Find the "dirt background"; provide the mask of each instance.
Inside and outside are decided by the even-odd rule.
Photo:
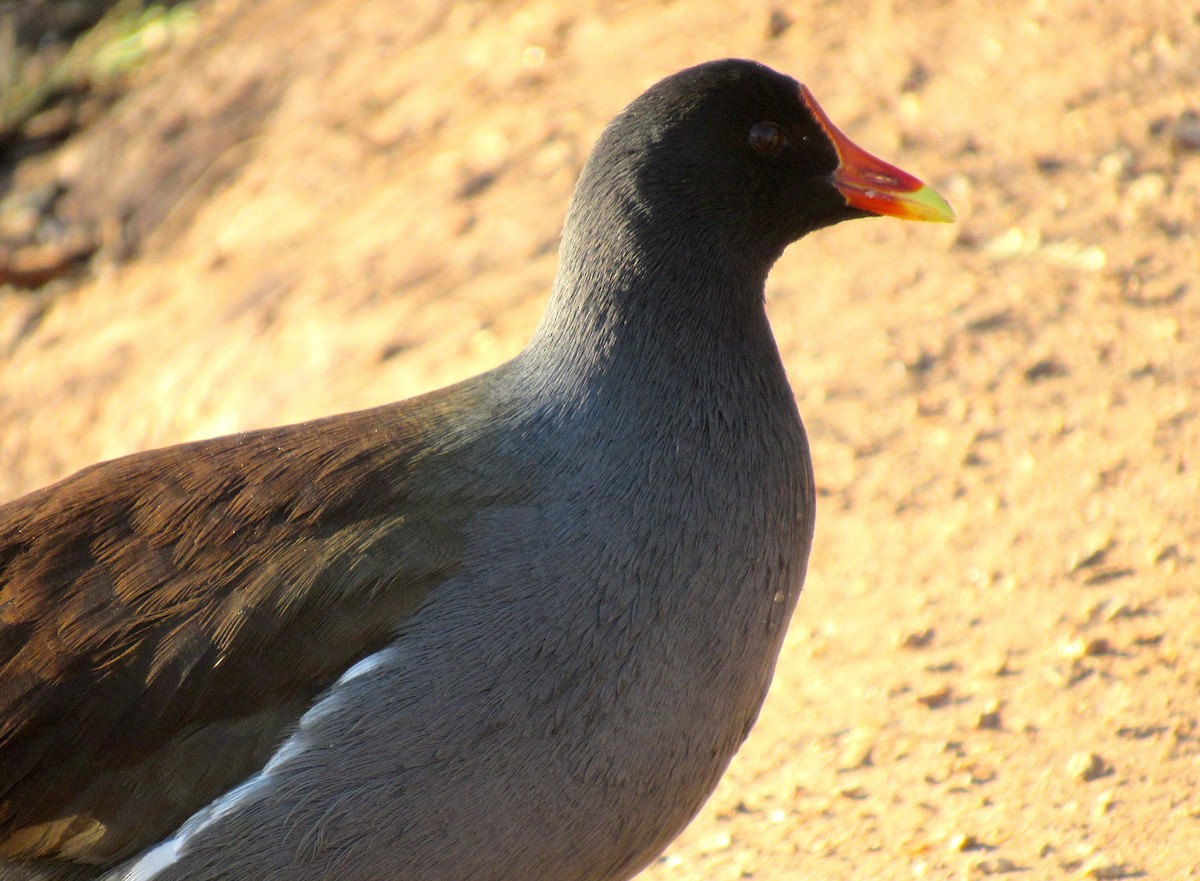
[[[812,441],[820,499],[811,571],[762,720],[699,819],[643,877],[655,881],[734,879],[1200,878],[1200,419],[1200,154],[1192,146],[1188,112],[1200,112],[1200,4],[1175,0],[732,2],[427,3],[374,0],[213,0],[136,74],[126,95],[65,145],[24,162],[4,187],[15,194],[58,181],[62,216],[91,230],[99,249],[82,275],[31,291],[0,287],[0,499],[12,498],[96,460],[159,445],[379,404],[467,376],[516,353],[536,322],[554,271],[557,235],[574,178],[602,124],[653,81],[693,62],[732,55],[756,58],[807,82],[831,116],[860,144],[935,184],[959,212],[949,227],[878,220],[846,224],[793,246],[769,280],[770,313]]]

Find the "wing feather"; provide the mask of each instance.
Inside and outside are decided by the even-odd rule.
[[[391,640],[398,623],[460,565],[463,522],[486,499],[463,460],[448,413],[472,405],[470,387],[461,385],[391,407],[161,449],[92,466],[54,485],[0,507],[0,861],[48,859],[109,866],[161,838],[199,808],[261,767],[311,700],[354,662]]]

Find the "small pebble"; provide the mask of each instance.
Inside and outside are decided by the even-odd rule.
[[[984,709],[978,716],[975,727],[979,730],[1001,730],[1003,726],[1000,711],[1000,706],[998,701],[992,700],[987,703]]]
[[[732,837],[728,832],[720,831],[710,836],[699,844],[701,853],[711,853],[717,851],[728,849],[732,843]]]
[[[904,636],[899,642],[899,647],[909,649],[920,649],[928,647],[932,642],[935,636],[936,632],[933,628],[926,628],[926,629],[909,633]]]
[[[1090,550],[1082,553],[1070,562],[1070,571],[1075,572],[1082,569],[1098,566],[1103,562],[1116,543],[1110,538],[1098,547],[1094,547]]]
[[[964,833],[957,833],[949,839],[948,844],[951,850],[963,852],[969,851],[990,849],[989,846],[980,841],[976,836]]]
[[[1061,654],[1067,658],[1078,659],[1084,657],[1092,657],[1116,654],[1116,650],[1112,643],[1105,637],[1096,637],[1088,640],[1079,639],[1070,640],[1062,645]]]
[[[1180,152],[1200,152],[1200,113],[1189,111],[1184,113],[1176,120],[1171,133],[1171,141],[1173,149]]]
[[[1016,674],[1011,665],[1011,655],[1007,652],[994,655],[984,664],[984,669],[992,675],[998,677],[1004,677]]]
[[[786,32],[792,26],[794,19],[783,9],[777,8],[771,11],[768,21],[767,34],[769,39],[776,39]]]
[[[1060,654],[1068,658],[1077,659],[1083,657],[1085,653],[1085,642],[1080,639],[1074,639],[1062,644],[1060,648]]]
[[[1071,776],[1083,782],[1089,782],[1111,774],[1114,769],[1101,756],[1093,752],[1080,752],[1073,755],[1068,762],[1067,769]]]
[[[939,709],[949,704],[953,697],[953,691],[949,685],[945,685],[937,690],[917,697],[917,702],[922,704],[932,710]]]
[[[1072,657],[1070,667],[1066,669],[1056,668],[1051,668],[1046,671],[1046,675],[1059,687],[1068,688],[1089,677],[1094,673],[1094,669],[1082,663],[1078,657]]]
[[[852,743],[844,750],[838,764],[838,770],[844,772],[862,769],[874,766],[873,751],[873,745],[870,741],[865,740]]]
[[[1112,643],[1107,639],[1103,637],[1097,637],[1087,641],[1084,647],[1084,654],[1087,656],[1099,656],[1116,654],[1117,652]]]
[[[1123,863],[1112,863],[1101,860],[1090,861],[1083,871],[1083,876],[1100,881],[1114,881],[1114,879],[1121,879],[1139,877],[1144,874],[1140,870]]]
[[[1002,857],[991,859],[981,860],[972,866],[972,874],[982,876],[990,876],[1024,871],[1024,868],[1010,859]]]

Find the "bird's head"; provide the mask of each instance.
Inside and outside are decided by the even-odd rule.
[[[952,222],[954,214],[944,199],[918,179],[860,149],[833,124],[806,87],[756,62],[723,59],[687,69],[662,80],[630,104],[606,129],[589,160],[576,195],[576,208],[585,206],[605,224],[615,217],[628,218],[648,237],[712,247],[720,243],[754,258],[772,263],[789,243],[816,229],[853,218],[883,214],[909,220]]]

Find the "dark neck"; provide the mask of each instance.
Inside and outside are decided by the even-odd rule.
[[[665,222],[640,210],[635,200],[614,192],[592,199],[582,183],[572,206],[560,250],[559,270],[547,310],[526,352],[526,357],[554,359],[560,367],[595,373],[634,367],[641,373],[659,370],[690,372],[721,369],[710,361],[730,357],[732,351],[744,357],[762,357],[763,346],[778,360],[763,306],[765,279],[772,260],[701,226]]]

